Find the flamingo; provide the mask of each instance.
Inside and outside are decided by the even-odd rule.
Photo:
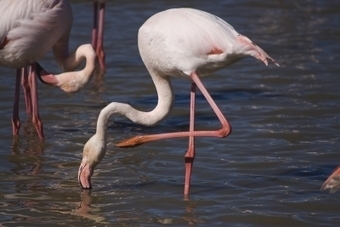
[[[104,28],[105,8],[105,4],[106,0],[94,0],[93,10],[94,9],[93,15],[93,19],[92,40],[92,45],[96,52],[97,53],[99,65],[102,72],[105,72],[106,68],[105,61],[105,54],[103,44]]]
[[[96,54],[91,44],[84,44],[78,47],[73,54],[69,54],[68,46],[73,17],[71,5],[67,0],[0,0],[0,13],[2,16],[0,23],[0,65],[6,67],[17,69],[15,96],[12,121],[13,135],[17,135],[20,127],[19,112],[20,77],[25,91],[26,107],[31,109],[26,112],[32,111],[32,120],[37,131],[40,139],[44,141],[44,136],[42,124],[38,111],[38,100],[36,84],[36,74],[40,77],[42,81],[48,84],[59,87],[66,92],[74,92],[78,91],[88,83],[94,71],[96,62]],[[49,49],[52,49],[56,62],[63,70],[67,72],[56,75],[51,74],[44,70],[37,62]],[[86,58],[86,64],[83,70],[78,71],[74,71],[81,63]],[[21,68],[30,66],[30,71],[28,77],[25,70]]]
[[[338,166],[333,172],[326,180],[323,184],[321,188],[321,190],[325,190],[330,189],[330,192],[333,193],[340,189],[340,166]]]
[[[236,32],[233,27],[219,17],[200,10],[189,8],[175,8],[160,12],[150,17],[140,28],[138,34],[138,46],[141,57],[154,83],[158,96],[157,106],[149,112],[140,111],[125,103],[112,102],[102,109],[97,120],[96,133],[88,140],[83,149],[83,157],[78,172],[78,180],[83,189],[92,189],[91,177],[95,168],[105,155],[107,139],[107,124],[111,115],[116,114],[123,115],[135,123],[150,126],[156,125],[168,115],[172,108],[174,96],[169,76],[183,77],[191,80],[190,119],[189,131],[185,132],[166,133],[153,135],[143,135],[115,144],[119,147],[133,147],[148,142],[163,139],[183,137],[189,137],[189,145],[185,157],[185,172],[184,195],[189,196],[192,167],[195,156],[195,136],[226,137],[231,133],[231,126],[201,81],[200,77],[208,75],[229,65],[247,56],[251,56],[260,60],[267,66],[269,60],[278,66],[277,62],[248,38]],[[221,122],[222,128],[215,131],[194,131],[194,125],[196,87],[200,90]]]

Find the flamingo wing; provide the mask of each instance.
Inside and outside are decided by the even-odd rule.
[[[61,38],[61,34],[65,34],[65,29],[70,29],[72,25],[72,10],[67,1],[63,0],[52,0],[48,1],[34,0],[0,0],[0,14],[2,15],[0,25],[0,47],[4,50],[2,54],[0,50],[0,61],[4,64],[11,62],[17,65],[6,65],[9,67],[21,67],[34,62],[41,57]],[[57,23],[55,18],[62,18],[65,20],[65,24]],[[50,35],[51,31],[56,35]]]

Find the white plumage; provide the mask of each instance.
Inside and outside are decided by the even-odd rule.
[[[67,1],[53,0],[41,1],[43,0],[1,0],[0,5],[1,20],[0,25],[0,42],[2,43],[6,42],[6,44],[0,51],[0,65],[13,68],[19,68],[28,66],[44,56],[46,52],[52,48],[58,41],[62,41],[68,44],[68,37],[63,37],[67,34],[69,34],[72,24],[73,17],[72,14],[72,9]],[[63,45],[64,50],[58,52],[68,52],[68,45]]]

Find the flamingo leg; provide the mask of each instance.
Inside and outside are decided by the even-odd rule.
[[[28,116],[32,116],[32,107],[31,92],[28,80],[28,74],[26,66],[25,68],[22,68],[22,71],[21,84],[23,88],[25,100],[26,112]]]
[[[98,35],[98,2],[96,1],[94,1],[93,8],[94,9],[93,12],[93,21],[92,38],[92,45],[95,50],[97,48],[97,44],[98,40],[97,41]]]
[[[189,142],[188,149],[185,155],[185,175],[184,194],[185,198],[189,195],[190,191],[190,186],[192,171],[193,164],[195,156],[196,151],[195,150],[195,137],[191,135],[189,137]],[[193,134],[194,130],[195,117],[196,93],[196,84],[192,83],[191,87],[190,100],[190,119],[189,130],[190,134]]]
[[[43,128],[43,124],[41,120],[39,115],[38,102],[37,85],[36,76],[36,72],[37,64],[35,63],[30,66],[29,78],[28,79],[31,92],[32,108],[32,121],[35,127],[38,134],[40,140],[43,141],[45,137],[44,138]]]
[[[144,144],[144,143],[164,139],[184,137],[195,136],[220,137],[220,138],[228,136],[231,132],[231,126],[217,105],[208,92],[195,71],[190,75],[192,80],[196,85],[206,99],[217,116],[221,123],[222,127],[221,129],[214,131],[202,131],[184,132],[166,133],[150,135],[146,135],[136,136],[132,138],[122,141],[116,144],[117,147],[135,147]]]
[[[93,15],[94,13],[93,20],[92,41],[92,45],[95,50],[98,57],[98,61],[102,72],[105,72],[106,68],[105,61],[105,54],[103,44],[104,23],[105,15],[105,3],[99,3],[96,1],[94,1],[93,9],[94,7]]]
[[[19,107],[20,89],[20,82],[22,70],[21,69],[17,69],[16,72],[16,79],[15,92],[15,96],[13,108],[12,122],[12,126],[13,136],[17,136],[19,132],[20,126],[19,111]]]
[[[104,32],[104,28],[105,10],[105,3],[100,3],[99,6],[99,16],[98,25],[97,42],[96,51],[98,58],[99,64],[102,71],[105,72],[106,68],[105,61],[105,55],[103,43],[104,36],[103,38]]]

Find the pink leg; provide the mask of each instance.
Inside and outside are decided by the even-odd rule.
[[[104,36],[103,38],[104,33],[104,29],[105,13],[105,3],[100,3],[99,6],[99,16],[98,25],[97,42],[96,51],[98,58],[100,67],[103,72],[105,72],[106,68],[105,61],[105,55],[103,43]]]
[[[93,8],[94,9],[93,14],[93,21],[92,38],[92,45],[94,49],[97,49],[97,45],[98,29],[98,2],[96,1],[94,1]]]
[[[29,83],[31,90],[32,110],[32,121],[35,127],[39,137],[41,141],[43,141],[45,137],[44,138],[43,128],[43,124],[41,120],[39,115],[38,102],[37,86],[36,75],[36,68],[37,66],[35,62],[31,67],[30,65],[29,79]]]
[[[20,91],[20,87],[21,71],[22,73],[21,69],[17,69],[16,72],[16,79],[15,92],[15,96],[13,109],[12,122],[12,126],[13,136],[17,136],[19,132],[20,127],[19,110],[19,105]]]
[[[28,79],[28,75],[27,68],[22,68],[22,72],[21,83],[23,88],[25,100],[26,112],[28,116],[32,116],[32,106],[31,93],[29,84]]]
[[[204,96],[210,105],[220,121],[222,125],[222,129],[215,131],[204,131],[184,132],[166,133],[150,135],[135,136],[135,137],[120,142],[115,146],[120,147],[135,147],[144,144],[144,143],[164,139],[184,137],[195,136],[220,137],[224,137],[228,136],[231,132],[231,127],[229,123],[220,110],[202,83],[196,72],[192,72],[190,76],[193,81],[197,86]]]
[[[195,137],[191,135],[189,137],[189,144],[187,153],[185,155],[185,176],[184,193],[185,198],[189,195],[190,191],[190,184],[192,172],[192,168],[195,156]],[[194,130],[195,120],[195,108],[196,88],[196,84],[192,82],[191,89],[190,110],[190,116],[189,133],[193,134]]]

